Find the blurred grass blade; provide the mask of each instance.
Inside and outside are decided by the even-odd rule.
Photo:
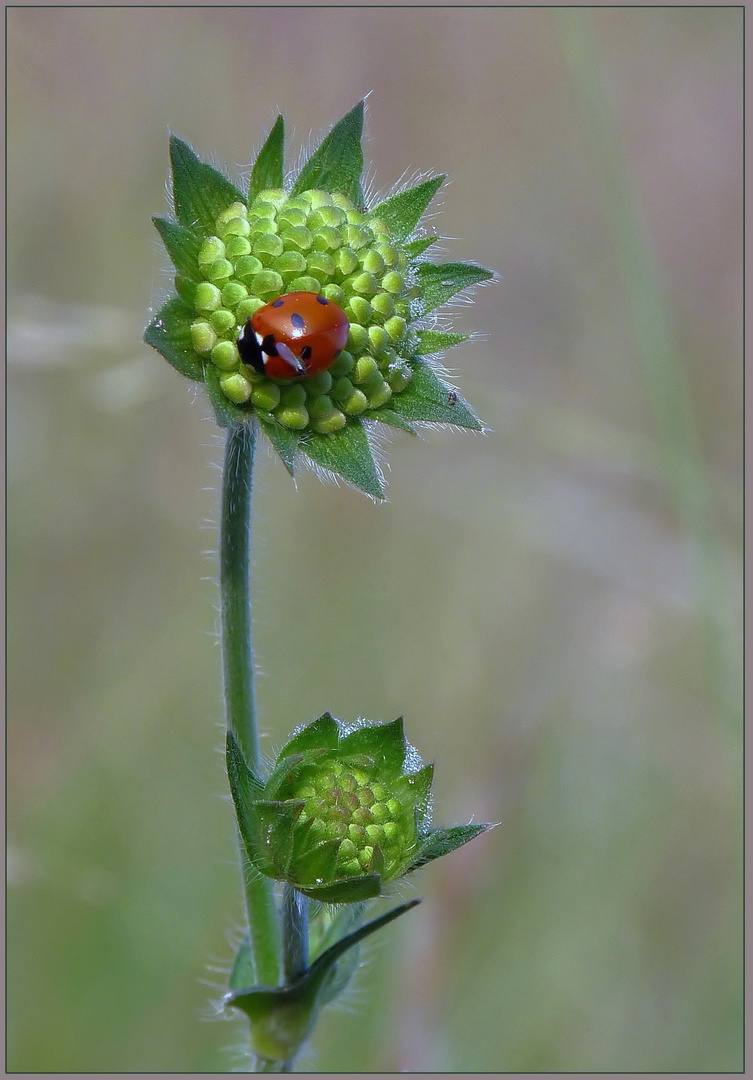
[[[685,542],[695,603],[703,639],[710,697],[732,740],[736,757],[739,749],[741,671],[727,644],[733,635],[724,553],[713,522],[713,510],[710,486],[697,441],[680,352],[675,341],[651,235],[631,180],[627,156],[619,138],[619,116],[608,86],[600,70],[593,41],[590,14],[581,8],[558,9],[554,14],[562,48],[575,95],[592,148],[593,163],[603,191],[605,211],[622,265],[632,317],[637,351],[659,437],[663,468]]]

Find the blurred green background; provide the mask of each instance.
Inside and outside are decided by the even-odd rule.
[[[388,505],[301,474],[296,486],[268,453],[257,472],[254,563],[260,707],[267,751],[327,707],[344,720],[405,718],[410,739],[436,767],[436,821],[499,820],[498,829],[417,875],[408,891],[425,902],[371,944],[347,1002],[324,1017],[301,1067],[317,1071],[735,1071],[741,1069],[740,668],[741,458],[741,8],[605,9],[559,15],[548,9],[13,8],[8,11],[9,432],[8,437],[8,1068],[12,1071],[227,1071],[237,1065],[243,1025],[211,1021],[242,914],[231,811],[225,799],[215,577],[220,438],[203,401],[140,338],[149,313],[171,289],[151,215],[165,212],[168,128],[233,172],[247,165],[280,110],[286,115],[297,155],[369,91],[366,150],[373,190],[385,193],[404,173],[449,172],[439,220],[446,258],[476,260],[502,276],[455,313],[455,329],[483,333],[447,357],[491,431],[484,437],[435,431],[389,439]]]

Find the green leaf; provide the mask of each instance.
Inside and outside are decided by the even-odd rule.
[[[169,256],[175,268],[179,274],[194,281],[202,280],[198,264],[198,256],[201,246],[201,241],[196,235],[181,225],[168,219],[155,216],[152,219],[164,243]]]
[[[379,421],[385,424],[402,430],[416,437],[417,432],[411,424],[389,408],[381,407],[379,409],[366,411],[362,414],[362,418]]]
[[[415,259],[441,238],[437,236],[422,237],[408,243],[404,244],[404,249],[409,258]]]
[[[325,713],[306,727],[292,738],[283,748],[278,755],[278,760],[292,754],[300,754],[312,749],[335,749],[338,745],[340,734],[340,729],[331,714]]]
[[[377,760],[381,759],[387,767],[397,772],[401,770],[405,760],[407,746],[405,741],[403,718],[401,717],[390,723],[358,728],[341,740],[340,752],[347,755],[364,754]]]
[[[202,381],[205,376],[202,361],[193,349],[190,334],[190,326],[195,316],[189,307],[178,297],[174,297],[165,304],[145,330],[144,341],[155,349],[181,374],[193,380]]]
[[[241,943],[236,953],[228,984],[230,991],[239,990],[253,985],[255,975],[253,957],[249,940],[247,935]]]
[[[257,417],[261,427],[270,440],[290,475],[294,475],[294,466],[299,444],[299,433],[283,426],[276,419],[264,417],[257,413]]]
[[[312,434],[300,442],[300,449],[315,463],[336,474],[368,494],[380,499],[385,497],[379,474],[367,436],[361,423],[357,421],[351,421],[341,431],[328,435]]]
[[[188,144],[174,136],[170,137],[170,153],[173,175],[173,197],[176,215],[180,224],[205,236],[214,234],[216,217],[233,202],[245,202],[244,197],[228,179],[210,165],[201,161]]]
[[[429,764],[417,772],[408,776],[408,784],[412,792],[412,796],[414,803],[421,811],[420,817],[422,817],[428,802],[429,797],[433,780],[434,764]]]
[[[275,877],[282,877],[288,873],[293,852],[294,830],[304,806],[303,801],[280,801],[259,799],[253,803],[252,812],[258,825],[258,833],[251,834],[253,842],[250,850],[246,844],[249,859],[262,870],[273,869]],[[257,837],[264,837],[264,851],[262,852]]]
[[[415,268],[418,275],[418,286],[421,294],[418,300],[419,308],[416,317],[422,317],[443,304],[455,294],[480,282],[493,278],[493,272],[473,264],[459,262],[438,264],[428,263],[421,263]]]
[[[321,902],[334,904],[359,902],[377,897],[381,894],[382,884],[380,876],[375,873],[361,876],[342,879],[321,886],[297,885],[298,890],[308,896]]]
[[[282,188],[284,179],[284,118],[280,115],[277,119],[256,159],[251,173],[248,196],[249,206],[263,189]]]
[[[447,854],[458,848],[494,826],[489,823],[478,824],[458,825],[443,829],[436,829],[429,833],[424,839],[419,841],[417,856],[405,872],[411,872],[431,861]]]
[[[342,193],[357,206],[363,206],[364,197],[360,181],[364,163],[361,143],[365,102],[361,101],[335,125],[300,171],[291,193],[294,197],[305,190],[316,189]]]
[[[453,333],[434,330],[421,330],[417,332],[419,344],[415,351],[416,355],[423,355],[437,353],[469,339],[472,335],[465,333]]]
[[[388,225],[393,238],[399,241],[407,238],[414,230],[429,203],[445,179],[445,175],[440,175],[399,193],[389,197],[370,211],[369,217],[379,217]]]
[[[291,985],[283,987],[249,987],[231,990],[224,998],[224,1003],[245,1013],[251,1021],[251,1042],[253,1051],[261,1057],[276,1062],[290,1061],[313,1029],[320,1007],[334,997],[333,982],[341,989],[345,981],[333,970],[342,957],[353,949],[364,939],[420,903],[418,898],[398,906],[343,937],[316,959],[312,965]]]
[[[251,422],[253,418],[253,413],[230,401],[223,392],[220,385],[220,372],[213,363],[209,362],[206,366],[204,374],[204,380],[207,393],[214,409],[216,422],[221,428],[227,428]]]
[[[480,431],[483,426],[467,402],[459,396],[455,390],[439,379],[429,365],[414,357],[412,363],[414,375],[411,381],[405,389],[391,399],[390,404],[393,410],[409,421],[418,421],[446,423]]]
[[[262,783],[248,767],[239,744],[232,732],[228,731],[226,739],[226,762],[230,789],[235,806],[239,829],[249,860],[256,865],[259,860],[259,853],[257,844],[258,822],[254,807],[263,790]]]

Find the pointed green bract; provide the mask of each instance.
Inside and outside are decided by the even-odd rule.
[[[412,259],[416,258],[422,254],[430,247],[439,241],[440,237],[436,236],[428,236],[419,238],[404,245],[404,249],[407,255]]]
[[[390,723],[378,726],[366,726],[355,730],[341,740],[340,749],[343,754],[365,754],[384,762],[387,767],[397,772],[401,770],[405,760],[407,746],[405,738],[403,718],[401,717]]]
[[[382,408],[377,411],[367,411],[362,415],[363,419],[379,421],[380,422],[403,431],[413,436],[417,436],[418,433],[414,427],[405,419],[392,410],[386,408]]]
[[[382,219],[389,228],[394,240],[404,240],[413,232],[431,200],[445,179],[445,175],[440,175],[397,194],[389,197],[370,211],[369,217]]]
[[[363,128],[364,104],[362,100],[334,126],[302,168],[291,191],[294,196],[311,189],[319,189],[343,194],[357,206],[363,205],[363,193],[360,182],[364,163],[361,141]]]
[[[488,823],[460,825],[447,828],[433,830],[424,839],[420,841],[417,856],[406,872],[414,871],[429,862],[448,854],[494,826]]]
[[[340,730],[335,720],[329,713],[325,713],[292,738],[283,748],[278,755],[278,759],[314,749],[335,749],[338,745],[340,734]]]
[[[331,472],[336,474],[377,499],[384,499],[384,491],[368,438],[361,423],[351,423],[333,435],[324,435],[312,434],[300,442],[300,448],[312,461]]]
[[[180,224],[205,236],[213,235],[217,216],[233,202],[245,200],[237,188],[225,177],[211,166],[201,161],[188,144],[173,135],[170,140],[170,153],[173,176],[173,197],[176,215]]]
[[[199,273],[198,256],[201,245],[200,239],[192,232],[181,225],[168,219],[156,216],[152,219],[164,243],[169,256],[178,273],[194,281],[199,281]]]
[[[236,953],[228,983],[228,987],[230,991],[240,990],[253,985],[255,976],[252,953],[249,938],[246,936],[241,943]]]
[[[144,332],[144,341],[155,349],[181,374],[193,380],[201,380],[203,376],[203,365],[193,348],[190,335],[192,312],[178,296],[166,302]]]
[[[420,315],[424,316],[443,304],[455,294],[480,282],[488,280],[494,276],[492,272],[473,264],[459,262],[439,264],[421,263],[416,267],[420,292],[418,306]]]
[[[428,364],[416,358],[413,362],[414,377],[404,391],[391,401],[393,410],[409,421],[420,421],[450,424],[475,430],[482,430],[483,425],[467,403],[458,395],[456,391],[437,376]]]
[[[285,138],[283,117],[279,115],[256,159],[250,177],[248,197],[248,203],[251,204],[261,191],[269,189],[282,188],[284,179],[284,148]]]
[[[471,335],[466,333],[453,333],[435,330],[422,330],[417,332],[418,345],[414,350],[417,356],[438,353],[469,339]]]

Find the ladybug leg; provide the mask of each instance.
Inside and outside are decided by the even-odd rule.
[[[241,332],[237,342],[238,351],[243,362],[262,375],[265,371],[264,358],[259,340],[253,330],[249,319]]]
[[[297,375],[301,375],[305,374],[306,369],[303,363],[292,351],[288,346],[280,342],[276,342],[276,351],[282,360],[294,369]]]

